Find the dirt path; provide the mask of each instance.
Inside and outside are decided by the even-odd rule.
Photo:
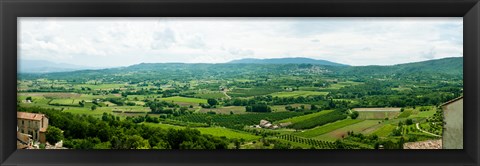
[[[437,135],[426,131],[421,129],[419,126],[419,123],[416,123],[416,128],[422,132],[432,135],[438,137],[442,137],[439,135]]]
[[[222,93],[228,98],[226,99],[230,99],[232,98],[228,95],[226,90],[222,91]]]

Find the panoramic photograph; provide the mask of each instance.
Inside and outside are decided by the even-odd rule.
[[[17,40],[17,149],[150,149],[161,150],[184,149],[299,149],[333,150],[338,149],[463,149],[463,17],[416,18],[334,17],[284,17],[223,18],[207,17],[91,18],[19,17]]]

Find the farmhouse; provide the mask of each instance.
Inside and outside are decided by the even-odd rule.
[[[17,149],[27,149],[32,147],[33,143],[32,138],[31,140],[31,135],[26,134],[22,133],[21,134],[18,130],[18,126],[17,129]]]
[[[38,141],[42,143],[46,143],[46,131],[48,127],[48,118],[43,114],[32,113],[22,112],[17,112],[17,120],[18,132],[30,135],[34,141]]]
[[[270,122],[266,120],[261,120],[258,126],[263,128],[276,129],[280,127],[278,125],[274,125]]]
[[[441,105],[441,107],[443,111],[444,116],[443,137],[442,135],[443,141],[443,148],[446,149],[463,149],[463,96],[456,98],[445,103]]]

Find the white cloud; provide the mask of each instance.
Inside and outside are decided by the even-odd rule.
[[[20,18],[19,45],[19,59],[42,59],[58,62],[90,66],[121,66],[144,62],[156,63],[169,62],[202,63],[220,63],[242,58],[307,57],[326,60],[353,65],[386,65],[456,56],[463,56],[463,22],[462,17],[456,18]]]

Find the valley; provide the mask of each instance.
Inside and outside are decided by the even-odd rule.
[[[65,147],[75,149],[377,149],[381,147],[387,149],[401,149],[404,143],[436,139],[442,132],[442,111],[438,105],[463,95],[463,58],[446,58],[442,59],[388,66],[351,66],[330,62],[317,61],[309,63],[307,59],[301,59],[296,63],[278,60],[270,61],[258,61],[248,60],[217,64],[145,63],[125,67],[44,73],[19,73],[17,83],[17,106],[19,111],[43,113],[50,117],[50,125],[62,129]],[[269,122],[262,124],[262,120]]]

